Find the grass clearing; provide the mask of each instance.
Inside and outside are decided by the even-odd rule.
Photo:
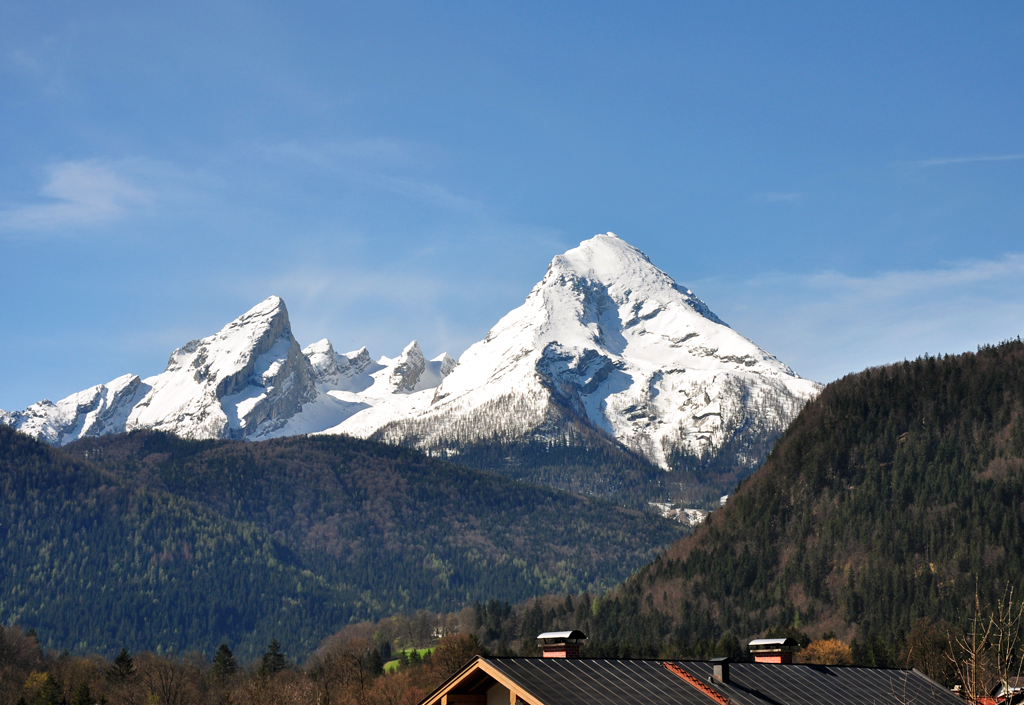
[[[421,659],[435,650],[435,647],[426,647],[428,648],[411,649],[407,649],[397,652],[400,654],[405,654],[407,658],[415,651]],[[400,658],[395,658],[385,663],[382,669],[386,672],[390,672],[397,669],[400,663]]]

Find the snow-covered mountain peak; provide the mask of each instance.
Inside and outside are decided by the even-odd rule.
[[[191,370],[197,383],[202,380],[219,381],[224,385],[222,392],[230,395],[244,380],[237,377],[237,373],[246,367],[252,357],[262,355],[285,333],[290,339],[291,333],[287,310],[282,299],[272,295],[226,325],[217,333],[206,338],[191,341],[172,353],[165,372],[174,372],[187,368]]]
[[[643,252],[609,232],[605,234],[600,234],[581,242],[579,246],[553,258],[550,268],[559,272],[571,273],[583,278],[609,285],[626,281],[633,282],[666,278],[666,275],[654,266]]]
[[[437,388],[429,406],[411,417],[393,417],[380,434],[393,442],[413,438],[424,447],[480,442],[497,438],[564,438],[562,427],[581,419],[665,468],[673,466],[673,457],[710,458],[739,434],[752,434],[762,439],[780,431],[819,386],[796,376],[789,368],[723,323],[699,298],[655,266],[643,252],[609,232],[594,237],[553,259],[546,273],[521,306],[501,318],[483,340],[471,346]],[[379,410],[372,417],[355,417],[335,430],[369,436],[387,420]],[[760,462],[754,454],[744,462]]]
[[[125,429],[153,428],[192,438],[247,437],[279,427],[305,403],[315,398],[317,374],[293,337],[286,307],[281,297],[271,296],[226,325],[216,334],[187,344],[173,353],[165,372],[143,381],[150,387],[149,393],[133,408]]]
[[[708,307],[687,288],[676,283],[671,277],[654,265],[642,251],[610,232],[597,235],[553,259],[546,276],[534,290],[539,292],[552,287],[563,287],[568,283],[575,288],[595,288],[612,299],[619,306],[631,303],[640,315],[645,315],[655,308],[658,303],[681,302],[702,316],[718,324],[725,325]],[[641,311],[646,302],[648,311]]]

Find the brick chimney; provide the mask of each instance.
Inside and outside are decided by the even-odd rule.
[[[749,642],[748,648],[757,663],[793,664],[793,653],[798,649],[798,644],[795,640],[788,638],[771,638],[767,639],[756,639]]]
[[[581,631],[573,630],[560,632],[549,632],[538,635],[537,642],[542,651],[544,658],[580,658],[580,644],[588,638]]]

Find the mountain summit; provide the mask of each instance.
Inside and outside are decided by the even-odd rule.
[[[549,455],[554,446],[613,454],[617,463],[647,465],[651,488],[665,484],[653,468],[690,473],[676,483],[727,489],[761,462],[774,439],[821,386],[797,376],[790,368],[727,326],[695,294],[660,270],[639,250],[609,232],[594,237],[554,259],[522,305],[506,315],[456,362],[446,354],[429,361],[414,340],[395,358],[373,359],[366,349],[340,355],[326,338],[302,350],[292,334],[284,301],[273,295],[211,336],[190,342],[173,352],[164,373],[145,379],[130,374],[55,402],[42,401],[22,412],[0,412],[0,421],[60,446],[78,438],[145,428],[162,430],[187,438],[255,439],[312,433],[345,434],[403,444],[500,470],[506,465],[537,465],[522,449]],[[540,477],[541,481],[590,492],[606,493],[585,483]],[[703,483],[707,473],[721,475],[721,482]],[[575,454],[581,468],[595,463]]]
[[[470,347],[432,395],[431,403],[416,413],[393,419],[353,417],[328,432],[348,433],[458,452],[459,447],[485,441],[525,439],[555,441],[581,422],[601,432],[664,469],[709,462],[728,446],[738,450],[738,463],[754,468],[764,457],[756,450],[780,432],[821,386],[799,377],[787,366],[727,326],[700,299],[651,263],[644,253],[612,234],[600,234],[553,259],[544,278],[533,288],[523,305],[503,317],[483,340]]]
[[[55,403],[44,400],[19,413],[0,412],[0,420],[20,430],[60,446],[79,438],[149,428],[173,433],[184,438],[247,438],[269,434],[316,397],[315,372],[292,335],[286,305],[278,296],[271,296],[209,337],[188,342],[171,354],[165,372],[143,380],[136,375],[125,375],[105,385],[99,385]]]

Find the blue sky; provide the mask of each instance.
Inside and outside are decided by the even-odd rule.
[[[343,351],[367,345],[375,355],[395,355],[414,337],[430,355],[461,352],[526,295],[554,255],[599,232],[614,231],[707,301],[719,317],[807,377],[825,382],[865,367],[928,353],[958,352],[1019,335],[1024,327],[1024,4],[1018,3],[720,3],[255,3],[58,3],[0,1],[0,322],[0,408],[19,409],[43,397],[55,399],[124,373],[159,373],[174,347],[211,332],[273,292],[285,298],[301,344],[328,337]]]

